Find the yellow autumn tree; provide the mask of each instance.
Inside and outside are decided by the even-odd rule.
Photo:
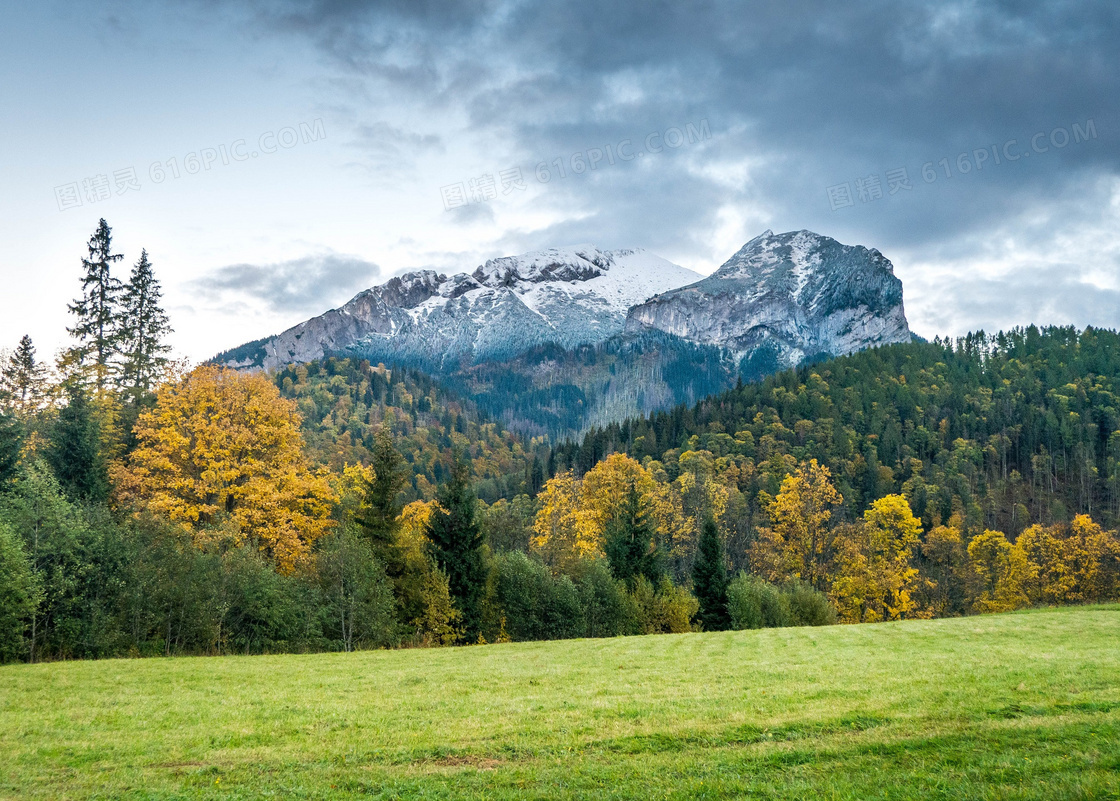
[[[780,582],[792,578],[803,580],[818,590],[827,591],[830,578],[829,572],[833,554],[833,535],[830,523],[833,512],[844,500],[832,483],[830,471],[815,460],[810,460],[784,479],[776,498],[761,497],[771,525],[760,530],[751,554],[755,570],[772,582]]]
[[[436,501],[412,501],[403,508],[397,519],[395,543],[401,558],[401,574],[394,582],[400,618],[412,626],[418,643],[429,645],[446,645],[455,641],[461,633],[460,628],[461,616],[450,595],[447,575],[439,570],[429,551],[428,526],[434,512],[441,508]]]
[[[531,549],[554,571],[565,572],[572,570],[580,559],[601,555],[601,542],[593,537],[587,526],[583,524],[581,513],[580,483],[569,470],[548,480],[537,497],[541,507],[534,520],[534,534],[530,542]]]
[[[967,559],[960,531],[961,520],[955,518],[950,520],[950,524],[935,526],[927,534],[921,548],[924,564],[922,583],[923,609],[934,617],[945,616],[962,609],[963,601],[962,585]]]
[[[1037,604],[1059,604],[1068,601],[1077,578],[1069,570],[1065,560],[1067,549],[1059,526],[1045,527],[1036,523],[1020,533],[1016,543],[1022,550],[1031,568],[1023,588],[1029,600]]]
[[[199,542],[218,530],[238,544],[249,542],[271,557],[280,571],[290,571],[309,551],[311,544],[332,526],[330,512],[337,499],[325,472],[312,472],[304,455],[299,416],[293,403],[282,398],[277,388],[261,373],[244,373],[204,365],[158,391],[154,408],[140,415],[134,429],[138,444],[126,464],[115,472],[119,500],[149,509],[189,528]]]
[[[657,484],[649,471],[634,459],[623,454],[611,454],[584,475],[580,490],[580,525],[584,528],[583,537],[601,547],[606,526],[618,505],[626,496],[631,486],[637,490],[643,508],[649,509]]]
[[[530,546],[554,572],[572,573],[582,559],[603,557],[603,546],[606,527],[618,504],[632,485],[637,491],[644,509],[657,511],[658,485],[650,471],[635,460],[623,454],[612,454],[599,463],[579,481],[569,470],[549,480],[538,495],[540,509],[535,518]]]
[[[1030,579],[1031,567],[1022,548],[1010,543],[1002,532],[986,530],[969,543],[968,554],[976,584],[976,590],[973,605],[976,610],[982,612],[1003,612],[1025,607],[1029,602],[1023,588]]]
[[[401,552],[402,556],[406,562],[418,562],[427,558],[427,541],[426,530],[434,510],[440,507],[436,501],[413,501],[404,506],[397,519],[399,524],[397,530],[397,545]]]
[[[921,522],[914,516],[906,499],[900,495],[888,495],[875,501],[865,512],[862,521],[857,525],[843,527],[838,534],[836,543],[838,571],[832,586],[832,596],[842,621],[851,623],[901,619],[916,616],[919,609],[913,596],[918,587],[918,570],[912,566],[913,549],[918,544],[921,532]]]
[[[1069,535],[1064,544],[1063,555],[1066,568],[1070,574],[1070,588],[1065,601],[1098,602],[1120,598],[1120,541],[1115,532],[1107,532],[1087,515],[1077,515],[1071,523]]]

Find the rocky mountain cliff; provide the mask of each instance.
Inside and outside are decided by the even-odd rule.
[[[751,241],[708,278],[641,250],[603,251],[587,245],[492,259],[471,272],[448,276],[431,271],[410,272],[361,293],[345,305],[274,336],[221,354],[214,360],[234,367],[272,369],[335,354],[425,370],[513,429],[560,438],[577,434],[593,423],[601,424],[700,399],[744,379],[753,380],[801,362],[850,353],[870,346],[911,341],[902,301],[902,286],[890,262],[876,250],[845,245],[808,231],[778,234],[768,231]]]
[[[587,245],[492,259],[468,274],[444,275],[428,270],[408,273],[363,292],[343,306],[298,325],[277,336],[251,343],[221,355],[218,359],[229,366],[275,368],[292,363],[306,362],[331,354],[345,353],[387,363],[401,363],[443,373],[464,363],[510,359],[534,347],[550,343],[566,348],[599,343],[623,331],[628,309],[655,294],[697,281],[700,275],[642,250],[603,251]]]
[[[799,364],[807,358],[844,355],[871,346],[911,341],[912,337],[905,317],[901,281],[894,275],[892,263],[877,250],[839,244],[836,240],[805,230],[776,234],[768,230],[745,245],[711,276],[685,287],[665,292],[629,309],[626,330],[658,329],[697,343],[725,348],[743,361],[747,377]]]

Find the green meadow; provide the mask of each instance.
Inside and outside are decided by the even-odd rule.
[[[1111,605],[929,621],[313,655],[115,660],[0,667],[0,798],[44,799],[626,798],[951,799],[1120,799],[1120,605]]]

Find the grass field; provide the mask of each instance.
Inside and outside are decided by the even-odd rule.
[[[787,798],[791,799],[952,798],[1120,798],[1120,605],[935,621],[328,655],[123,660],[0,667],[0,798],[568,798]]]

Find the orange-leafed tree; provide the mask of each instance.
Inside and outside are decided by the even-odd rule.
[[[312,472],[304,455],[299,416],[293,403],[281,397],[277,388],[263,375],[203,366],[158,391],[155,406],[140,416],[134,430],[138,444],[125,467],[116,470],[118,497],[123,501],[158,513],[191,529],[198,542],[214,536],[231,536],[236,544],[249,542],[271,557],[280,571],[289,572],[308,552],[312,543],[333,525],[330,513],[337,498],[324,472]]]

